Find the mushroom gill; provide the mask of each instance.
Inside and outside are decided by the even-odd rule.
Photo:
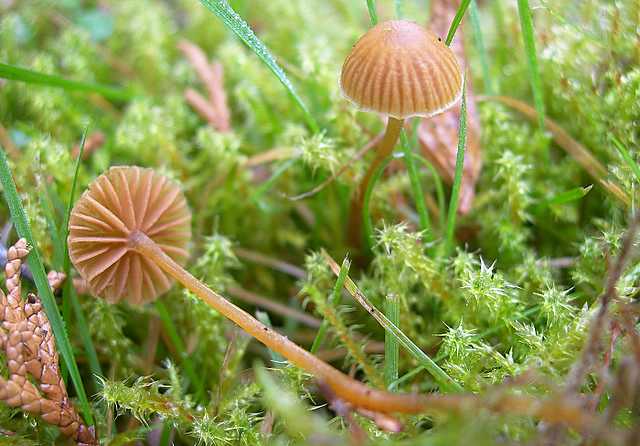
[[[86,192],[80,197],[72,211],[69,224],[69,255],[81,276],[86,280],[92,293],[112,303],[125,299],[131,303],[139,304],[151,301],[171,287],[173,280],[153,262],[134,250],[130,242],[130,236],[142,231],[159,246],[161,250],[182,266],[188,258],[187,246],[191,237],[191,214],[178,184],[147,168],[120,166],[113,167],[94,181]]]

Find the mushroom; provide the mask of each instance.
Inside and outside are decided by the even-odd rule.
[[[113,167],[94,181],[78,200],[71,213],[68,242],[70,257],[77,270],[96,295],[105,297],[113,302],[126,298],[136,302],[150,301],[167,291],[174,278],[210,306],[235,323],[267,347],[314,376],[340,399],[360,410],[382,413],[414,413],[437,410],[447,411],[478,407],[481,402],[473,395],[408,394],[394,393],[373,389],[341,372],[257,320],[249,314],[206,286],[182,267],[188,256],[187,247],[191,234],[189,227],[191,217],[179,185],[152,170],[138,167]],[[554,401],[552,412],[538,405],[537,401],[505,394],[495,406],[495,411],[511,411],[533,415],[552,422],[558,420],[557,413],[575,415],[574,407]],[[560,416],[560,421],[565,422],[567,417]],[[585,423],[582,418],[574,423]]]
[[[362,197],[375,171],[391,153],[397,141],[405,119],[417,116],[430,117],[441,113],[456,104],[462,96],[463,80],[462,72],[453,52],[439,37],[414,22],[402,20],[393,20],[380,23],[372,28],[358,40],[344,62],[340,82],[343,95],[362,110],[380,113],[388,117],[384,136],[377,150],[377,155],[359,185],[358,197]],[[360,205],[356,209],[361,211],[361,200]]]
[[[179,185],[149,169],[134,167],[112,167],[109,171],[96,179],[77,202],[70,217],[68,242],[70,259],[87,284],[92,294],[104,298],[112,304],[124,298],[134,304],[142,304],[153,300],[159,295],[169,290],[172,284],[170,277],[152,261],[132,248],[130,239],[137,233],[143,233],[166,255],[179,265],[183,265],[188,257],[187,245],[191,237],[191,214]]]
[[[394,394],[373,389],[346,375],[260,322],[249,314],[209,288],[182,267],[188,256],[187,247],[190,237],[190,213],[179,185],[150,169],[131,166],[113,167],[96,179],[76,202],[70,217],[68,242],[70,258],[79,273],[87,283],[92,294],[114,302],[124,299],[137,303],[149,302],[168,290],[174,278],[210,306],[235,323],[266,346],[313,375],[332,389],[341,398],[360,408],[380,412],[415,412],[424,409],[423,396]]]

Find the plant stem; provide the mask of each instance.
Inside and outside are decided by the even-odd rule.
[[[388,389],[391,384],[398,379],[399,345],[397,340],[392,334],[385,330],[385,342],[384,371],[385,387]],[[384,305],[385,315],[394,325],[398,326],[400,319],[400,309],[399,300],[396,295],[391,294],[386,297]]]

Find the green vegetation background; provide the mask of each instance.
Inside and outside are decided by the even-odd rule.
[[[342,61],[352,44],[370,25],[365,1],[239,1],[231,3],[276,57],[321,130],[313,133],[307,119],[266,66],[197,0],[84,2],[30,0],[0,4],[0,61],[71,79],[125,87],[130,97],[109,102],[98,95],[0,80],[0,122],[19,151],[10,163],[45,264],[58,268],[62,262],[51,225],[60,224],[71,189],[75,161],[71,153],[86,128],[106,134],[105,144],[80,165],[78,191],[112,164],[134,164],[153,167],[182,182],[194,215],[191,271],[223,294],[241,288],[331,321],[325,351],[341,346],[347,351],[333,363],[372,384],[382,379],[384,363],[381,353],[366,353],[361,338],[383,342],[384,330],[349,298],[336,308],[329,300],[335,280],[319,252],[324,248],[337,260],[350,253],[346,238],[350,196],[368,161],[359,161],[332,185],[302,202],[286,198],[311,189],[334,172],[383,128],[379,117],[358,112],[340,96],[337,80]],[[431,234],[416,233],[417,215],[396,206],[398,193],[413,203],[409,178],[401,169],[380,181],[371,200],[377,240],[367,263],[351,266],[350,275],[375,305],[382,309],[388,294],[399,298],[401,329],[467,391],[480,392],[533,368],[559,386],[585,341],[585,330],[603,286],[608,260],[616,255],[629,213],[636,207],[639,179],[612,142],[614,136],[636,161],[640,132],[640,5],[635,1],[532,1],[538,61],[545,112],[607,167],[607,179],[617,182],[632,199],[629,207],[619,202],[533,122],[494,101],[479,102],[483,166],[472,210],[456,222],[457,248],[449,257],[440,253],[445,230],[433,213]],[[177,286],[156,305],[134,307],[124,303],[113,306],[87,295],[79,298],[104,376],[93,381],[76,318],[66,312],[66,324],[104,444],[118,445],[158,429],[167,441],[172,426],[179,444],[312,444],[344,444],[350,428],[323,409],[310,410],[322,401],[309,377],[281,363]],[[479,29],[466,16],[461,26],[475,94],[502,94],[533,104],[517,6],[513,1],[479,2]],[[498,439],[523,443],[537,434],[534,420],[475,413],[470,417],[407,417],[403,434],[384,434],[371,422],[358,416],[372,444],[492,444]],[[201,86],[194,72],[175,45],[186,37],[224,66],[224,83],[232,115],[232,132],[222,134],[212,129],[183,101],[184,90]],[[18,433],[8,444],[52,444],[60,440],[53,428],[1,406],[0,427]],[[397,390],[427,392],[437,387],[410,354],[400,352],[399,374],[412,373],[396,385]],[[271,324],[309,348],[316,330],[272,311]],[[307,276],[296,278],[247,259],[248,250],[302,267]],[[622,300],[632,300],[637,292],[640,264],[630,264],[617,287]],[[428,1],[404,1],[403,16],[428,25]],[[251,157],[275,148],[287,156],[254,169],[245,167]],[[160,317],[161,338],[155,356],[147,360],[149,332]],[[425,194],[436,197],[436,181],[427,168],[421,177]],[[380,20],[395,17],[393,1],[378,1]],[[631,412],[623,412],[618,420],[624,427],[639,422]],[[544,395],[550,389],[538,385],[525,388],[533,395]],[[257,358],[276,371],[251,368]],[[564,194],[594,184],[585,194]]]

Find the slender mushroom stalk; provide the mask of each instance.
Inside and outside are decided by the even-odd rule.
[[[270,349],[280,354],[292,363],[313,375],[344,401],[359,409],[383,413],[415,413],[427,411],[458,411],[479,407],[481,402],[473,395],[428,395],[392,393],[373,389],[341,372],[265,325],[206,286],[182,267],[182,262],[186,261],[190,232],[191,216],[179,185],[151,170],[137,167],[114,167],[96,179],[77,201],[71,214],[68,239],[70,258],[92,293],[114,302],[125,298],[135,303],[150,301],[169,289],[174,279]],[[545,405],[528,398],[506,395],[494,401],[494,410],[538,416],[548,421],[559,421],[581,426],[589,421],[581,416],[579,408],[561,401]]]
[[[364,194],[373,175],[381,164],[393,151],[405,120],[415,116],[430,117],[443,112],[457,103],[462,95],[462,74],[454,53],[436,35],[413,22],[401,20],[393,20],[380,23],[363,35],[353,47],[343,66],[340,83],[343,95],[361,109],[380,113],[388,117],[385,135],[377,149],[376,157],[358,186],[358,191],[352,203],[350,229],[352,241],[358,246],[360,240],[361,214]]]

